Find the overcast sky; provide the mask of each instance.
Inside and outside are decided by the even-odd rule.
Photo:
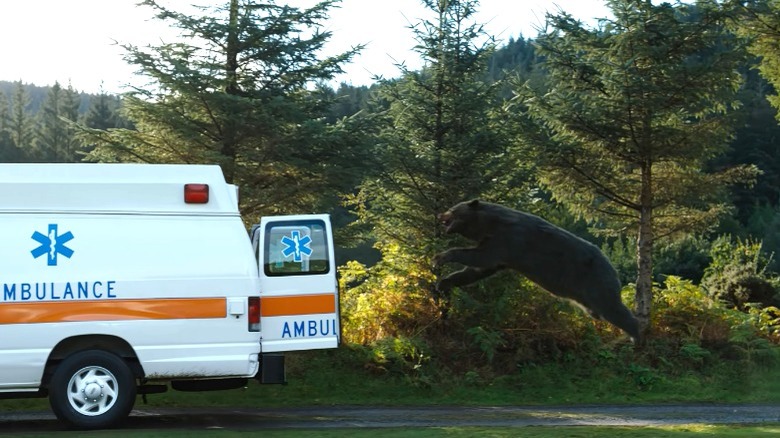
[[[133,81],[133,68],[122,59],[123,51],[116,43],[141,45],[154,44],[172,37],[172,31],[160,22],[151,19],[151,8],[135,6],[138,0],[5,0],[0,3],[0,80],[18,81],[44,86],[58,81],[64,85],[71,83],[78,91],[97,92],[102,84],[107,92],[120,93],[126,84]],[[390,78],[399,75],[395,63],[404,62],[412,69],[421,65],[412,49],[415,43],[408,26],[424,18],[431,18],[419,0],[342,0],[338,9],[332,9],[326,28],[334,34],[326,50],[336,54],[358,44],[368,44],[359,58],[345,68],[346,72],[338,81],[361,85],[371,84],[374,74]],[[545,11],[563,10],[586,22],[607,16],[609,11],[603,0],[481,0],[477,22],[486,24],[486,30],[501,42],[517,36],[534,37],[544,21]],[[176,9],[193,4],[207,4],[213,0],[163,0],[163,4]],[[289,4],[300,7],[312,4],[316,0],[288,0]]]

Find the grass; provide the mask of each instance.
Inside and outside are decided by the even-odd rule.
[[[534,405],[704,403],[780,403],[780,366],[742,366],[735,362],[714,363],[702,370],[688,369],[670,370],[637,366],[587,366],[574,362],[522,366],[513,374],[487,378],[471,370],[462,375],[440,374],[433,376],[419,374],[410,376],[391,371],[378,373],[375,368],[365,369],[351,351],[302,352],[287,355],[288,385],[262,385],[252,380],[246,388],[238,390],[188,393],[173,391],[148,396],[148,407],[284,407],[322,405]],[[46,399],[0,400],[0,411],[49,409]],[[144,406],[139,399],[137,406]]]
[[[366,367],[348,348],[336,351],[302,352],[288,355],[288,385],[261,385],[253,381],[243,390],[186,393],[174,391],[148,396],[148,407],[272,407],[356,405],[467,405],[530,405],[709,403],[780,403],[780,366],[739,366],[739,362],[712,363],[702,368],[671,369],[667,367],[652,368],[637,365],[617,366],[606,364],[589,368],[575,361],[521,366],[511,375],[488,377],[472,370],[458,375],[428,371],[407,376],[391,369],[380,372],[374,367]],[[530,427],[514,428],[498,427],[309,429],[261,430],[264,437],[340,437],[466,437],[477,436],[500,437],[615,437],[759,437],[780,436],[780,425],[759,425],[743,426],[698,424],[672,427]],[[145,437],[230,437],[256,435],[259,431],[249,432],[216,429],[195,431],[142,430]],[[122,437],[137,436],[140,430],[115,430],[83,433],[54,432],[14,435],[22,437],[80,436],[87,437]],[[16,400],[0,400],[0,411],[48,410],[46,399],[20,399]],[[139,399],[137,407],[145,407]]]
[[[484,378],[472,371],[459,375],[404,375],[390,371],[381,373],[366,369],[347,352],[298,352],[288,356],[288,385],[260,385],[253,382],[239,394],[234,391],[206,393],[188,393],[170,392],[149,397],[150,406],[250,406],[257,407],[323,405],[528,405],[697,403],[780,403],[780,365],[742,367],[737,363],[725,362],[713,364],[703,370],[682,369],[669,371],[632,365],[625,367],[588,367],[575,363],[552,363],[541,366],[526,365],[510,375]]]

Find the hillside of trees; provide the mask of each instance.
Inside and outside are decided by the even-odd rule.
[[[547,15],[547,29],[532,39],[518,38],[498,47],[472,18],[479,0],[423,1],[437,19],[413,24],[419,54],[426,66],[417,72],[399,64],[398,78],[380,79],[371,87],[331,86],[330,81],[362,48],[329,57],[320,56],[320,48],[332,35],[322,27],[334,2],[325,1],[305,10],[232,0],[197,17],[181,14],[151,0],[143,1],[162,20],[197,37],[203,46],[125,47],[128,61],[158,85],[119,96],[83,94],[61,84],[46,88],[0,82],[0,157],[1,161],[197,163],[219,163],[229,181],[241,186],[241,210],[247,217],[296,212],[330,212],[338,221],[345,340],[379,350],[410,374],[434,357],[455,367],[485,366],[500,372],[522,363],[563,360],[568,355],[596,354],[623,335],[541,290],[520,276],[505,272],[455,291],[447,302],[436,295],[436,279],[449,271],[431,267],[432,255],[454,244],[435,217],[457,202],[478,198],[537,214],[600,246],[619,272],[625,300],[638,316],[653,348],[679,358],[693,351],[729,355],[738,342],[780,342],[780,167],[778,109],[780,17],[777,1],[701,1],[694,5],[628,0],[609,1],[615,17],[591,29],[564,12]]]
[[[107,94],[92,95],[75,90],[70,86],[64,87],[58,83],[44,87],[24,83],[20,81],[14,82],[0,81],[0,160],[4,162],[81,162],[92,146],[77,139],[76,130],[70,123],[77,123],[90,128],[107,129],[129,126],[120,114],[121,97]]]

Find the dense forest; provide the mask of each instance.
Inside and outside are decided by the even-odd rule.
[[[64,87],[58,83],[44,87],[24,83],[20,81],[14,82],[0,81],[0,160],[4,162],[81,162],[92,146],[77,139],[76,134],[77,130],[71,125],[77,123],[91,128],[108,129],[128,126],[128,122],[120,115],[121,96],[114,96],[104,93],[93,95],[77,91],[71,86]]]
[[[345,341],[379,351],[407,373],[415,374],[433,358],[454,368],[486,366],[494,372],[510,371],[518,364],[594,354],[625,335],[512,273],[503,273],[455,290],[445,301],[436,292],[436,281],[450,268],[432,268],[431,257],[457,240],[446,235],[435,217],[457,202],[478,198],[536,214],[598,245],[613,263],[624,286],[623,297],[639,318],[652,352],[671,356],[732,354],[736,342],[780,342],[780,215],[780,132],[776,86],[780,86],[780,7],[776,1],[699,1],[694,4],[608,0],[614,16],[590,28],[564,12],[548,14],[546,28],[533,39],[519,37],[499,46],[473,19],[479,0],[421,1],[436,18],[411,25],[424,68],[410,71],[401,63],[398,78],[378,78],[372,87],[332,86],[330,81],[363,47],[330,57],[318,54],[332,34],[322,28],[334,1],[324,1],[306,10],[263,2],[231,0],[198,16],[185,15],[148,0],[141,4],[203,45],[181,43],[149,47],[125,46],[127,60],[157,85],[120,95],[86,95],[61,84],[43,88],[17,83],[0,83],[0,157],[1,161],[199,163],[220,163],[227,179],[241,187],[241,209],[249,220],[269,213],[330,212],[338,222]]]

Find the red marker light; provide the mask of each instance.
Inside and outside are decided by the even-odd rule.
[[[259,297],[248,297],[248,331],[253,332],[260,332],[260,301]]]
[[[208,184],[185,184],[184,189],[184,199],[185,203],[190,204],[205,204],[209,202],[209,188]]]

